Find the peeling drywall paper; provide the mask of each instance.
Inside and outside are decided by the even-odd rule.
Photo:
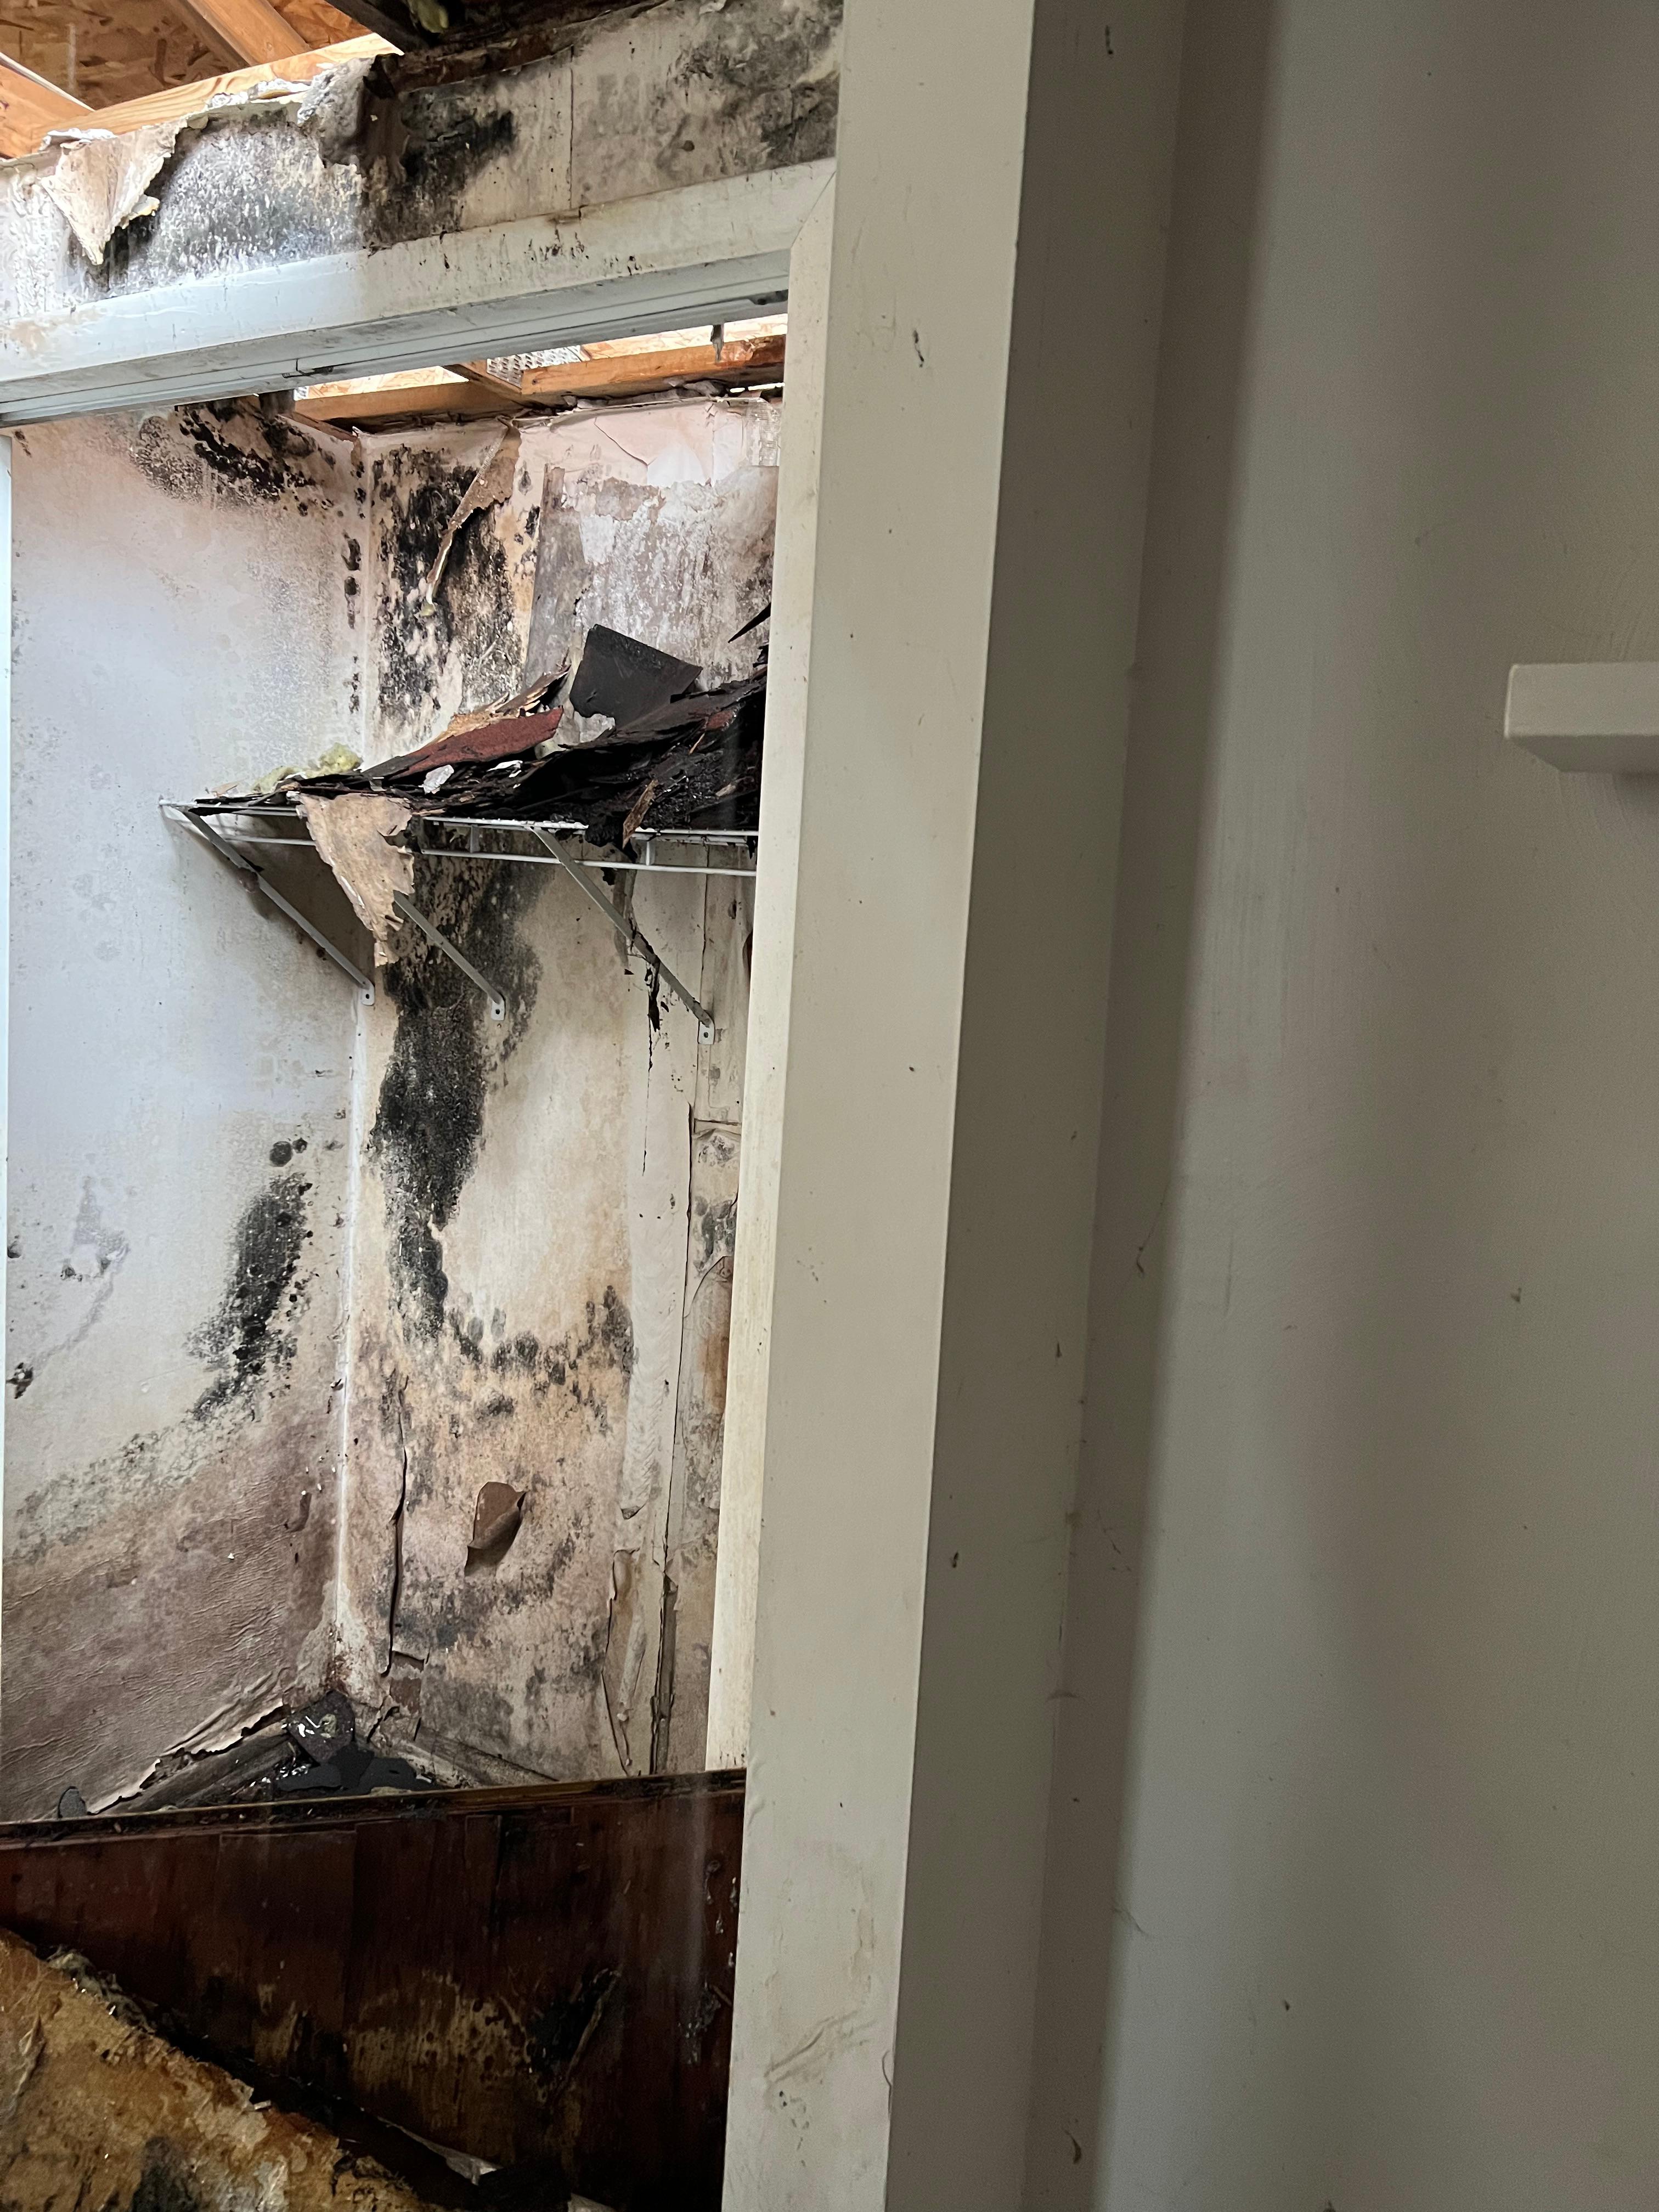
[[[472,515],[499,505],[513,491],[520,449],[520,434],[515,425],[507,425],[471,484],[444,533],[423,588],[422,599],[427,607],[432,606],[458,532]]]
[[[349,793],[336,798],[320,798],[301,793],[295,798],[318,850],[340,883],[358,916],[373,935],[377,965],[391,957],[391,939],[403,924],[395,907],[398,896],[408,899],[413,891],[413,855],[390,842],[404,830],[411,811],[403,801],[380,794]]]
[[[155,212],[159,204],[146,189],[173,154],[184,123],[151,124],[128,134],[90,131],[60,142],[57,162],[40,178],[40,187],[62,211],[77,242],[94,266],[101,266],[110,236],[135,217]]]

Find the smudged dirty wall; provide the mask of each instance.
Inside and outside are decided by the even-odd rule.
[[[494,1023],[479,993],[424,946],[400,962],[366,1025],[363,1179],[356,1217],[341,1628],[343,1680],[391,1741],[408,1738],[470,1775],[521,1768],[564,1777],[702,1765],[751,920],[749,884],[715,877],[635,879],[640,926],[715,1015],[712,1042],[666,994],[654,1012],[637,959],[628,973],[616,938],[563,875],[550,868],[424,860],[416,894],[505,992],[507,1019]],[[769,599],[779,410],[757,399],[628,410],[562,426],[526,426],[511,498],[465,526],[429,611],[421,592],[441,532],[500,433],[489,426],[369,442],[372,757],[403,750],[467,708],[554,670],[592,621],[609,623],[721,675],[753,664],[758,640],[731,637]],[[479,1492],[493,1482],[524,1495],[519,1533],[489,1554],[470,1549]]]
[[[471,1778],[523,1769],[565,1777],[702,1765],[752,913],[747,882],[668,875],[637,885],[639,923],[716,1018],[708,1040],[552,868],[422,860],[416,896],[505,990],[507,1020],[424,945],[390,969],[374,1010],[211,856],[159,819],[155,804],[343,743],[382,757],[519,684],[528,653],[550,672],[595,620],[629,630],[721,676],[752,664],[762,633],[730,641],[769,598],[779,410],[750,399],[697,403],[525,429],[511,497],[463,526],[431,610],[421,592],[435,546],[497,429],[316,445],[234,408],[30,430],[18,452],[9,1407],[0,1814],[42,1814],[72,1784],[94,1806],[137,1787],[159,1760],[225,1744],[296,1693],[340,1679],[381,1726]],[[493,1481],[523,1495],[517,1534],[482,1554],[470,1546],[479,1489]],[[332,885],[307,860],[300,895],[320,917]]]
[[[94,1805],[132,1789],[164,1753],[222,1744],[327,1668],[353,1003],[345,979],[258,907],[223,866],[159,818],[157,803],[279,761],[354,726],[353,646],[340,544],[354,489],[348,465],[241,417],[193,410],[177,418],[116,416],[33,430],[15,442],[15,618],[3,1705],[0,1711],[0,1812],[11,1818],[48,1813],[70,1784]]]
[[[45,322],[88,302],[131,295],[173,281],[253,269],[537,216],[558,216],[652,192],[821,160],[834,152],[841,0],[665,0],[664,5],[629,7],[573,31],[565,51],[511,71],[461,82],[393,91],[382,71],[358,63],[331,73],[302,101],[233,108],[185,132],[153,187],[158,210],[117,232],[100,267],[88,263],[43,183],[59,157],[54,152],[0,166],[0,324]]]

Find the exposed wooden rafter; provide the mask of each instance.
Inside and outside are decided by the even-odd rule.
[[[285,58],[295,51],[294,29],[267,0],[173,0],[179,11],[236,64],[268,63]]]
[[[619,354],[529,370],[518,385],[491,374],[480,362],[455,362],[446,375],[365,389],[319,392],[296,402],[295,415],[319,426],[358,425],[371,428],[392,422],[447,417],[470,418],[538,410],[558,410],[582,400],[620,400],[709,383],[728,390],[780,381],[784,365],[786,338],[778,336],[728,343],[718,350],[711,345],[681,346],[647,352]]]
[[[533,368],[526,372],[521,384],[525,398],[546,404],[589,398],[613,398],[647,394],[693,383],[711,383],[727,387],[779,381],[784,365],[786,340],[780,336],[715,345],[685,346],[650,352],[618,353],[600,358]]]
[[[332,0],[337,9],[363,27],[366,31],[386,39],[396,51],[422,41],[422,33],[410,20],[396,9],[373,5],[373,0]]]
[[[82,103],[4,55],[0,53],[0,156],[9,157],[31,150],[52,131],[84,124],[92,112]]]

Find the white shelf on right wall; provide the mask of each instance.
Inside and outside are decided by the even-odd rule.
[[[1505,738],[1561,771],[1607,774],[1659,774],[1659,662],[1516,665],[1510,671],[1505,714]]]

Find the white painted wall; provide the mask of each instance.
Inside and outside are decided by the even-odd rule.
[[[268,495],[210,465],[177,422],[119,416],[32,429],[14,442],[15,646],[13,691],[5,1679],[0,1804],[9,1817],[48,1813],[71,1784],[94,1804],[135,1786],[163,1753],[222,1743],[325,1669],[332,1540],[340,1255],[353,1003],[346,979],[157,811],[158,799],[185,797],[349,735],[350,665],[332,465],[325,457]],[[302,1249],[259,1344],[239,1343],[213,1326],[248,1254],[237,1244],[250,1209],[288,1203],[303,1212]]]
[[[1659,16],[1620,0],[1559,12],[1531,0],[1192,0],[1114,972],[1084,1480],[1077,1522],[1029,2203],[1159,2212],[1637,2212],[1659,2187],[1659,788],[1560,776],[1501,742],[1510,661],[1654,658],[1659,641]]]

